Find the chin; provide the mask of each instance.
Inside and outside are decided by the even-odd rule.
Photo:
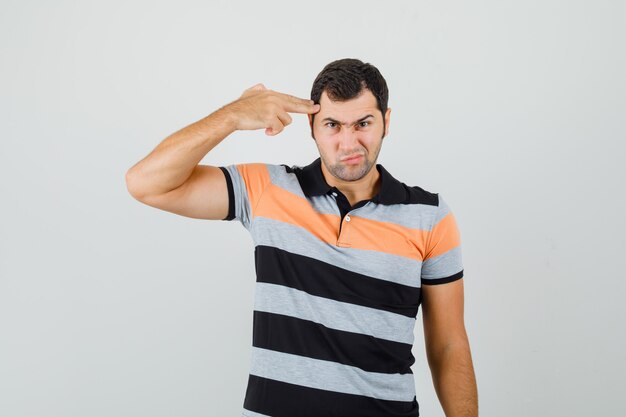
[[[370,172],[373,165],[369,165],[369,161],[364,161],[357,165],[353,165],[337,164],[335,169],[335,173],[341,175],[336,175],[340,178],[345,181],[355,181],[360,179],[366,176]]]

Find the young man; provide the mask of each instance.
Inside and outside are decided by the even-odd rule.
[[[459,231],[449,205],[437,194],[400,182],[376,161],[391,121],[386,81],[375,67],[355,59],[343,59],[330,63],[316,76],[309,101],[270,90],[259,84],[246,90],[240,98],[170,136],[127,172],[126,179],[130,194],[145,204],[192,218],[238,220],[253,235],[257,276],[253,325],[252,364],[242,414],[249,417],[277,416],[419,416],[411,365],[414,328],[418,307],[422,305],[427,356],[434,386],[447,417],[478,415],[476,382],[463,318],[463,272]],[[237,164],[218,167],[197,164],[211,149],[236,130],[264,129],[267,135],[276,135],[292,122],[289,112],[306,114],[320,157],[305,167],[259,163]]]

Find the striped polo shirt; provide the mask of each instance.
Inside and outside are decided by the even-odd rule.
[[[380,164],[376,165],[381,181],[378,195],[351,206],[344,194],[326,182],[321,169],[321,159],[303,167],[262,163],[235,164],[219,167],[226,177],[229,199],[229,212],[225,220],[238,220],[251,234],[254,244],[256,279],[251,362],[242,415],[248,417],[420,416],[411,365],[416,361],[411,351],[422,286],[448,283],[463,277],[459,231],[452,211],[440,195],[398,181]]]

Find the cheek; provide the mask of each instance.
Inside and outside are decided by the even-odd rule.
[[[333,142],[324,137],[316,137],[317,139],[316,138],[317,145],[320,150],[321,151],[327,154],[334,152],[334,147]]]
[[[363,145],[367,150],[369,154],[373,154],[376,153],[382,144],[382,141],[380,136],[376,137],[372,136],[373,137],[368,137],[367,141],[364,140],[362,143]]]
[[[318,149],[320,154],[324,155],[328,160],[334,160],[337,155],[339,151],[337,142],[327,137],[316,137],[316,145]]]
[[[320,126],[313,125],[313,133],[316,139],[321,139],[328,138],[329,136],[329,132],[322,127]]]

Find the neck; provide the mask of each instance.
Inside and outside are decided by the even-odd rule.
[[[374,165],[367,175],[360,179],[355,181],[344,181],[335,177],[327,171],[325,166],[322,162],[321,166],[324,177],[328,184],[335,187],[344,194],[351,204],[352,205],[362,200],[370,199],[378,193],[380,186],[380,174]]]

